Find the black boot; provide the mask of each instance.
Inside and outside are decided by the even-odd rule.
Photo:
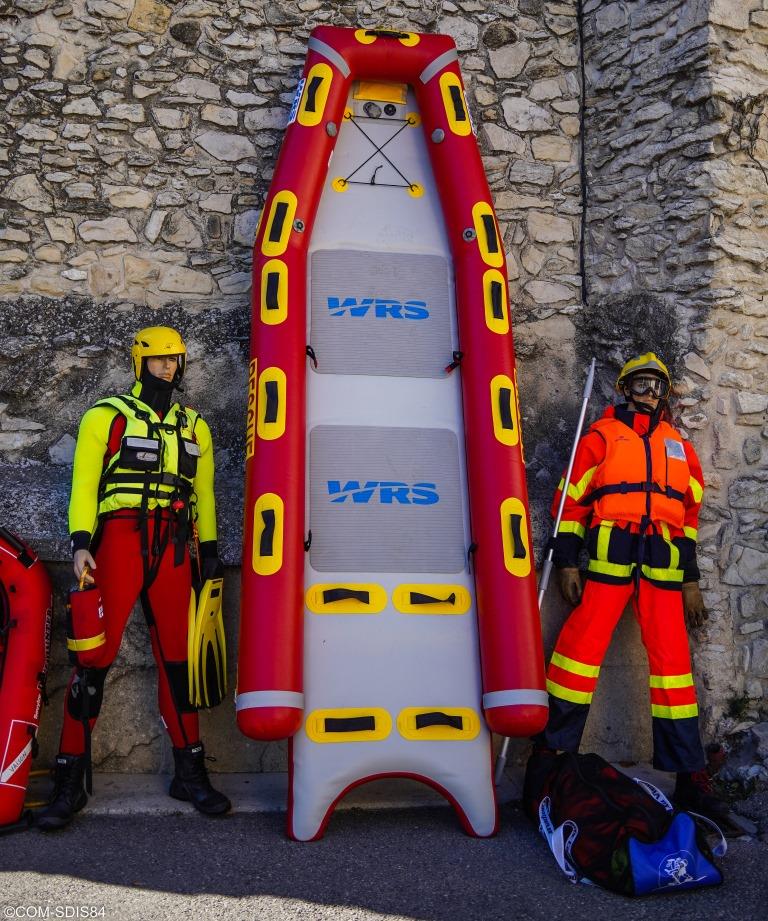
[[[169,793],[171,797],[185,801],[190,801],[197,810],[208,815],[221,815],[231,810],[231,802],[225,795],[215,790],[210,783],[205,763],[205,755],[202,743],[197,743],[183,748],[173,748],[175,767],[175,774],[170,784]]]
[[[713,786],[711,777],[706,769],[698,772],[682,772],[677,774],[676,783],[672,798],[674,805],[679,809],[701,814],[716,823],[727,837],[735,837],[746,834],[751,835],[757,834],[757,826],[748,819],[734,812],[728,804],[718,796]]]
[[[56,761],[54,788],[51,803],[37,815],[36,826],[44,831],[60,829],[69,824],[76,813],[86,805],[88,798],[83,786],[83,781],[85,770],[85,756],[78,756],[58,754]]]

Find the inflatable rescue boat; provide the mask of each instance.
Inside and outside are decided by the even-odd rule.
[[[301,841],[321,836],[335,803],[350,787],[380,776],[410,776],[433,786],[451,801],[469,834],[491,835],[497,823],[489,731],[525,737],[546,725],[547,707],[504,251],[468,108],[454,43],[448,36],[322,26],[313,31],[282,148],[255,240],[251,352],[246,449],[246,490],[237,704],[238,726],[247,737],[264,740],[291,737],[288,833]]]
[[[6,529],[0,527],[0,829],[21,819],[40,717],[50,642],[52,606],[52,590],[48,575],[41,561],[26,544]]]

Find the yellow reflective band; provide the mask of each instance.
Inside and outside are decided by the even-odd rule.
[[[261,244],[262,254],[271,257],[282,255],[286,250],[293,224],[298,202],[296,195],[291,190],[281,190],[273,197],[265,230]]]
[[[257,433],[259,438],[266,441],[276,440],[284,434],[286,422],[287,379],[283,370],[277,367],[271,367],[263,370],[259,376],[257,399]]]
[[[509,333],[508,295],[507,282],[501,272],[496,269],[487,269],[483,276],[483,290],[486,324],[489,330],[494,333],[504,335]]]
[[[315,584],[306,589],[305,600],[307,608],[315,614],[336,614],[340,615],[377,614],[384,610],[387,604],[387,593],[383,587],[375,584],[342,583],[329,583],[327,584]],[[335,593],[338,597],[330,596],[330,601],[328,593]]]
[[[317,743],[336,743],[378,741],[386,738],[391,733],[392,719],[389,713],[381,708],[345,708],[335,709],[315,710],[308,715],[305,722],[305,732],[310,739]],[[365,720],[369,723],[373,722],[373,728],[354,729],[352,720]],[[344,728],[345,721],[350,726],[348,730]]]
[[[480,254],[485,264],[494,268],[501,268],[504,261],[504,255],[502,243],[492,206],[487,201],[478,201],[472,209],[473,224]]]
[[[310,127],[318,125],[322,119],[331,86],[333,75],[331,67],[325,63],[317,63],[311,68],[306,78],[297,116],[297,120],[301,125]]]
[[[517,402],[514,384],[510,378],[505,375],[496,375],[490,381],[490,393],[494,431],[495,437],[500,443],[511,447],[517,445],[519,440],[519,422],[517,414]]]
[[[593,697],[593,692],[575,691],[564,687],[547,678],[546,684],[548,692],[554,697],[578,704],[590,704]]]
[[[450,130],[458,136],[467,136],[471,133],[472,127],[465,95],[460,78],[457,74],[446,70],[439,79],[439,83],[446,116]],[[489,263],[499,268],[501,263]]]
[[[597,559],[601,561],[608,561],[608,558],[611,533],[615,523],[607,520],[601,522],[598,532],[597,545]]]
[[[555,651],[552,655],[550,663],[570,672],[585,677],[597,678],[600,671],[600,666],[589,665],[570,658]]]
[[[664,567],[651,567],[643,564],[641,568],[642,574],[650,580],[668,582],[682,582],[683,576],[683,571],[679,569],[672,569]]]
[[[635,563],[625,564],[618,564],[590,559],[588,566],[589,571],[620,578],[630,578],[635,568]]]
[[[500,510],[500,516],[505,567],[513,576],[522,577],[528,576],[531,570],[531,557],[526,510],[522,501],[516,498],[508,498],[501,503]]]
[[[578,502],[586,492],[589,485],[597,469],[597,465],[586,471],[583,475],[580,480],[575,483],[571,482],[568,486],[568,497]],[[558,485],[558,490],[562,491],[565,486],[565,479],[562,477]]]
[[[562,533],[571,533],[575,534],[583,540],[586,536],[586,526],[578,522],[572,521],[570,522],[561,520],[558,530],[558,535]]]
[[[698,536],[698,532],[697,528],[686,526],[683,528],[684,536],[697,542]]]
[[[260,302],[260,321],[266,325],[278,325],[286,320],[288,311],[288,266],[282,261],[277,259],[267,260],[261,269]]]
[[[660,676],[662,675],[649,675],[649,687],[654,688],[668,689],[689,687],[693,685],[693,677],[691,673],[685,674]]]
[[[67,637],[66,644],[68,650],[76,652],[83,651],[88,651],[106,644],[106,636],[103,632],[91,638],[79,639],[75,639]]]
[[[662,535],[665,540],[670,540],[670,533],[669,528],[666,522],[660,522],[660,524]]]
[[[416,45],[420,42],[420,36],[416,33],[412,33],[408,32],[405,36],[398,39],[399,42],[406,47],[412,47]]]
[[[659,718],[674,719],[689,718],[698,716],[698,704],[668,706],[652,704],[651,708],[652,716]]]
[[[256,432],[256,415],[257,393],[257,359],[253,358],[250,363],[247,408],[247,418],[245,448],[246,448],[246,460],[250,458],[254,455]]]
[[[703,496],[703,486],[692,475],[689,479],[689,487],[696,503],[700,503]]]
[[[402,710],[397,717],[397,730],[403,738],[416,741],[468,741],[478,736],[481,726],[479,715],[469,708],[436,707],[413,707]],[[448,720],[444,719],[441,725],[440,718],[452,718],[452,722],[460,722],[460,726],[446,725]],[[423,721],[427,725],[417,726],[417,717],[426,717]],[[434,719],[434,724],[429,725],[430,717]]]
[[[404,614],[425,615],[461,615],[467,613],[471,606],[471,596],[469,591],[464,585],[448,584],[401,584],[392,591],[392,603],[397,611]]]
[[[252,568],[258,575],[273,575],[282,567],[283,555],[284,504],[279,495],[272,493],[265,493],[254,502],[253,525]]]

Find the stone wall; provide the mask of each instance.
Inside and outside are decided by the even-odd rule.
[[[576,344],[583,358],[597,347],[608,370],[616,371],[630,343],[636,348],[653,348],[666,356],[678,379],[676,408],[681,429],[689,435],[703,462],[707,487],[699,535],[704,594],[712,615],[706,627],[693,636],[693,647],[707,733],[721,735],[764,712],[768,657],[764,628],[766,614],[768,494],[766,409],[768,405],[768,311],[766,269],[768,262],[768,11],[759,0],[684,0],[650,3],[585,2],[585,46],[587,77],[588,248],[587,253],[588,305],[579,321]],[[612,382],[606,373],[601,384],[607,396]]]
[[[611,398],[614,373],[633,349],[657,348],[680,376],[677,413],[705,462],[708,487],[701,531],[706,597],[714,616],[693,639],[708,733],[733,729],[738,717],[756,718],[768,673],[765,510],[768,505],[764,288],[768,146],[765,112],[768,2],[733,0],[585,0],[587,200],[586,305],[581,300],[580,68],[577,0],[511,0],[507,3],[439,0],[350,0],[345,4],[312,0],[0,0],[0,320],[0,520],[30,539],[52,565],[61,591],[68,582],[66,505],[77,420],[96,397],[130,384],[127,348],[133,330],[153,322],[182,328],[191,350],[186,396],[211,421],[217,452],[217,490],[222,549],[228,567],[227,621],[235,647],[252,241],[312,27],[322,22],[449,32],[457,41],[469,100],[507,248],[536,547],[544,547],[552,491],[567,458],[587,361],[596,354],[600,370],[591,412]],[[146,672],[153,671],[144,629],[134,618],[110,682],[105,717],[112,729],[95,736],[96,756],[106,769],[154,770],[169,763]],[[646,667],[634,620],[625,617],[605,664],[585,743],[618,759],[649,756]],[[278,769],[285,766],[284,746],[251,743],[237,735],[231,714],[219,713],[205,724],[223,769]],[[44,755],[54,751],[66,670],[60,625],[52,678],[53,700],[43,726]],[[542,612],[548,648],[566,612],[553,587]]]
[[[505,239],[519,341],[523,387],[535,394],[543,377],[566,394],[563,343],[573,338],[572,316],[579,306],[578,50],[575,1],[513,0],[509,3],[361,0],[345,3],[187,0],[0,0],[0,101],[6,114],[0,134],[0,519],[30,540],[48,561],[68,560],[66,505],[78,418],[95,398],[130,384],[127,350],[133,331],[149,323],[169,323],[183,330],[190,352],[186,397],[210,419],[216,445],[218,506],[223,556],[234,568],[239,562],[252,240],[313,25],[386,25],[452,34],[457,43],[471,107]],[[96,733],[96,758],[106,769],[157,769],[169,758],[145,673],[153,670],[140,614],[131,625],[109,685],[105,716],[113,731]],[[224,767],[276,768],[285,764],[282,746],[258,746],[237,736],[233,720],[222,713],[206,727]],[[55,750],[62,692],[67,676],[59,621],[51,683],[52,699],[43,727],[44,756]],[[543,395],[525,409],[531,445],[555,410]],[[237,568],[229,569],[227,619],[235,646]],[[534,516],[543,539],[550,482],[544,481]],[[62,592],[69,578],[64,562],[53,568]]]

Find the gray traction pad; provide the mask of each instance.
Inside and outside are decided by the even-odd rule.
[[[332,374],[359,374],[432,378],[441,378],[452,354],[450,286],[451,282],[448,261],[440,255],[369,252],[351,250],[319,250],[312,253],[310,286],[311,306],[310,342],[318,359],[318,372]]]
[[[310,526],[312,533],[310,564],[317,571],[453,573],[463,571],[465,563],[464,529],[461,505],[458,442],[453,431],[440,429],[387,428],[320,425],[310,432]]]

